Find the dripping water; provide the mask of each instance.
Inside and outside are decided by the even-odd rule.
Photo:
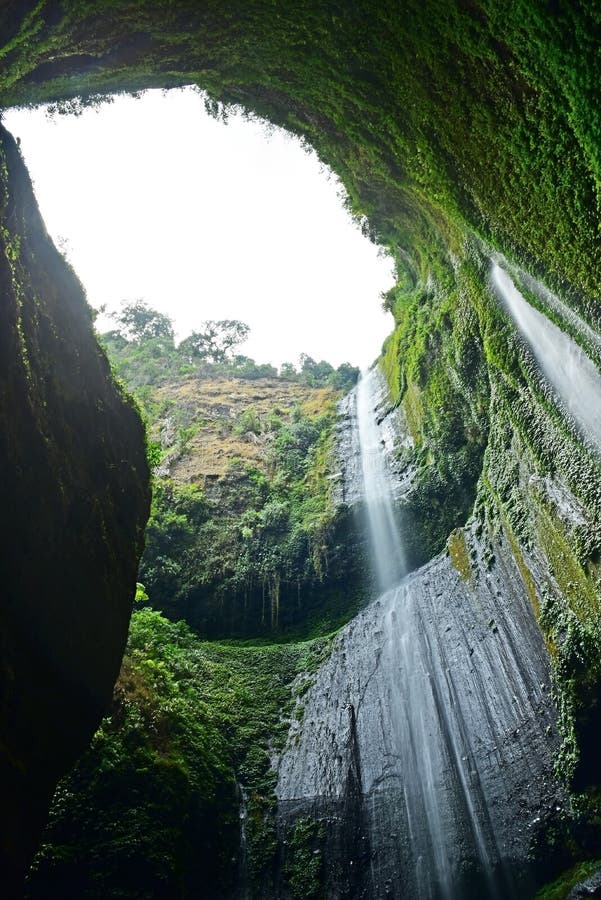
[[[396,518],[394,498],[386,456],[383,449],[384,442],[375,415],[380,387],[378,369],[373,369],[362,376],[357,387],[357,418],[363,485],[363,497],[368,523],[368,533],[371,551],[371,558],[379,590],[383,592],[397,584],[405,570],[405,565],[400,532]]]
[[[574,339],[565,333],[539,310],[530,305],[514,284],[509,274],[494,262],[491,271],[492,283],[510,315],[529,346],[542,373],[555,392],[560,402],[573,418],[587,441],[601,452],[601,376],[594,363]]]
[[[381,375],[374,369],[360,380],[357,395],[357,423],[363,475],[363,494],[374,566],[381,591],[388,591],[380,599],[386,610],[383,624],[385,639],[378,666],[386,687],[386,753],[388,775],[401,782],[406,828],[411,844],[406,864],[413,870],[404,874],[407,896],[419,900],[457,900],[464,895],[458,868],[458,846],[473,867],[479,897],[488,900],[512,897],[512,887],[504,882],[502,895],[494,883],[505,879],[499,875],[499,855],[488,815],[486,800],[472,756],[469,739],[450,672],[445,666],[443,652],[413,601],[410,581],[401,581],[404,568],[401,533],[395,516],[393,480],[386,458],[385,445],[375,412],[381,401]]]
[[[237,781],[236,786],[239,802],[239,840],[238,873],[237,883],[238,887],[237,900],[247,900],[250,896],[249,892],[248,851],[248,836],[247,832],[248,818],[248,795],[243,785]]]
[[[303,814],[324,823],[323,861],[324,897],[406,900],[530,900],[534,895],[528,855],[543,812],[566,802],[552,775],[552,757],[558,746],[555,710],[549,696],[549,675],[544,644],[511,554],[501,540],[495,544],[496,563],[484,571],[481,542],[468,532],[466,548],[477,562],[469,581],[461,577],[448,557],[441,555],[403,579],[402,542],[407,520],[398,528],[393,508],[413,490],[391,449],[408,440],[401,417],[388,416],[383,377],[377,369],[361,383],[359,403],[349,402],[351,429],[346,446],[351,450],[345,477],[353,498],[372,508],[368,522],[374,554],[383,562],[379,581],[389,587],[343,629],[305,696],[302,725],[291,729],[289,741],[278,763],[277,799],[285,860],[287,831]]]

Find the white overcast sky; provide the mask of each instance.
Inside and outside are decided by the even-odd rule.
[[[394,323],[381,309],[380,292],[393,285],[392,265],[360,232],[344,209],[337,180],[324,172],[315,154],[304,151],[299,142],[278,129],[268,136],[263,125],[233,115],[227,125],[206,115],[202,98],[190,88],[167,92],[149,91],[140,99],[125,97],[79,116],[47,116],[45,109],[8,111],[3,123],[20,141],[47,227],[54,239],[66,239],[67,255],[85,286],[90,304],[118,310],[120,301],[141,298],[173,319],[180,339],[207,319],[236,318],[251,325],[251,337],[239,350],[261,362],[297,361],[301,352],[337,365],[346,360],[365,368],[378,356],[382,342]],[[113,326],[109,319],[98,319],[99,331]]]

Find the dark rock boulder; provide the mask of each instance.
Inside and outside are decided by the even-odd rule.
[[[16,892],[44,818],[47,803],[55,784],[90,739],[109,700],[123,654],[149,497],[143,430],[139,416],[112,380],[107,359],[94,338],[91,315],[78,279],[49,239],[34,198],[31,183],[12,137],[3,129],[0,135],[0,399],[0,502],[3,513],[0,528],[0,797],[0,879],[6,895]]]

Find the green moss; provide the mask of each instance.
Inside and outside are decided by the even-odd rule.
[[[584,571],[576,553],[573,543],[568,538],[558,519],[540,505],[537,520],[538,543],[546,555],[555,578],[564,597],[575,614],[581,621],[593,623],[599,622],[601,614],[600,601],[596,581]]]
[[[172,623],[148,608],[133,614],[128,646],[109,716],[104,720],[88,752],[58,788],[44,840],[30,876],[29,896],[50,898],[67,885],[71,896],[114,897],[179,896],[182,890],[216,898],[223,896],[236,881],[238,866],[247,866],[253,897],[259,897],[270,878],[277,844],[274,817],[274,777],[269,756],[283,744],[293,701],[290,687],[298,674],[313,670],[329,647],[328,641],[262,647],[203,643],[182,623]],[[239,783],[246,797],[247,857],[240,860]],[[299,830],[299,863],[305,845]]]
[[[459,573],[464,581],[469,581],[472,575],[471,566],[464,530],[459,528],[453,531],[449,537],[448,542],[448,548],[452,564]]]
[[[597,269],[589,264],[596,254],[600,164],[596,86],[599,82],[599,61],[588,38],[596,29],[595,9],[586,3],[547,12],[535,3],[502,4],[481,0],[469,8],[457,2],[407,3],[400,17],[395,3],[356,2],[351,12],[344,5],[307,2],[299,9],[279,0],[275,3],[233,1],[196,8],[182,3],[103,4],[102,15],[92,3],[68,2],[58,12],[47,3],[26,3],[20,16],[14,13],[3,51],[4,69],[0,89],[4,104],[93,97],[100,92],[196,82],[210,91],[214,110],[221,101],[244,105],[303,134],[340,175],[348,191],[349,207],[359,216],[368,216],[371,232],[410,257],[409,269],[424,278],[425,243],[440,240],[455,254],[465,224],[508,253],[594,296],[599,286]]]
[[[174,477],[155,477],[153,506],[139,575],[156,606],[175,619],[182,617],[207,637],[266,635],[307,636],[331,631],[348,619],[361,603],[363,585],[354,519],[346,508],[335,508],[332,499],[332,473],[337,400],[341,394],[330,387],[328,381],[345,373],[321,362],[291,378],[254,378],[258,407],[237,404],[234,395],[247,391],[235,361],[216,365],[204,364],[192,375],[178,373],[181,355],[171,340],[128,341],[113,332],[106,336],[106,348],[144,412],[155,460],[173,471]],[[175,433],[162,454],[156,453],[166,419]],[[194,488],[199,502],[190,503]],[[247,441],[249,431],[258,442]],[[308,375],[317,385],[306,384]],[[224,405],[231,411],[224,417]]]
[[[430,249],[427,280],[410,281],[408,292],[396,287],[387,300],[394,312],[397,326],[385,345],[381,365],[388,382],[391,396],[402,409],[414,447],[403,451],[403,464],[416,466],[411,492],[404,502],[408,555],[414,565],[429,559],[443,548],[451,531],[467,520],[473,504],[488,432],[489,387],[480,322],[476,311],[479,295],[486,290],[482,282],[482,272],[473,265],[464,249],[464,261],[453,269],[443,255]]]
[[[532,574],[525,561],[517,540],[507,522],[505,522],[505,531],[509,540],[513,556],[520,572],[531,606],[537,618],[540,616],[540,603],[535,583]],[[547,648],[553,657],[556,652],[556,646],[548,636],[547,643]]]
[[[572,888],[581,881],[582,881],[599,869],[601,861],[588,861],[590,862],[579,863],[565,872],[556,880],[540,889],[536,895],[535,900],[565,900]]]
[[[419,388],[414,382],[409,382],[404,392],[402,405],[410,434],[414,442],[416,447],[420,447],[423,442],[423,434],[422,430],[424,421],[424,410]]]
[[[594,3],[547,5],[531,2],[406,2],[400,16],[397,2],[302,3],[229,0],[199,5],[185,2],[97,4],[72,0],[55,9],[50,3],[27,2],[7,15],[0,93],[4,104],[95,99],[98,92],[195,82],[210,91],[209,105],[218,115],[224,104],[241,104],[302,135],[339,174],[348,194],[348,206],[369,234],[388,247],[397,264],[398,284],[384,300],[396,321],[382,360],[393,402],[402,405],[416,444],[403,461],[416,467],[415,485],[405,507],[416,563],[438,551],[470,514],[480,474],[480,497],[491,528],[505,529],[533,607],[538,597],[529,568],[529,548],[549,583],[549,596],[540,597],[540,615],[554,659],[568,776],[579,771],[582,784],[599,777],[591,762],[598,690],[597,561],[601,547],[600,466],[556,408],[532,362],[515,339],[515,330],[487,290],[486,257],[494,246],[549,283],[594,327],[600,324],[601,271],[598,265],[601,174],[600,58],[597,50],[598,12]],[[245,473],[249,517],[232,517],[226,529],[204,521],[200,551],[216,564],[205,580],[222,586],[219,601],[235,596],[237,615],[258,559],[270,617],[282,607],[282,585],[307,562],[317,579],[323,573],[327,532],[323,485],[325,446],[318,437],[312,446],[311,471],[283,472],[289,485],[265,487]],[[586,526],[569,531],[528,485],[531,478],[557,478],[586,511]],[[17,266],[21,248],[6,245],[6,257]],[[284,541],[276,539],[276,522],[287,522]],[[186,523],[174,522],[185,542],[190,538]]]
[[[597,648],[601,634],[595,567],[587,565],[597,541],[596,517],[598,474],[596,461],[583,446],[578,444],[557,414],[540,395],[540,384],[532,371],[513,355],[512,365],[507,355],[495,355],[495,367],[503,364],[502,377],[495,376],[495,404],[491,412],[491,437],[485,458],[486,472],[483,486],[491,501],[489,514],[507,534],[527,591],[538,615],[552,660],[554,692],[559,711],[559,725],[563,741],[555,764],[559,776],[578,791],[587,790],[599,779],[594,735],[598,722],[598,694],[601,677]],[[577,515],[590,517],[590,528],[572,523],[570,518],[560,518],[551,494],[546,494],[545,479],[552,485],[557,478],[574,491],[574,504],[582,504]],[[527,548],[531,548],[545,560],[546,574],[537,562],[538,576],[547,581],[549,587],[541,592],[535,588],[526,563]],[[503,334],[503,325],[497,329],[496,353],[502,346],[499,336]],[[583,541],[583,529],[588,537]]]
[[[325,837],[324,827],[313,819],[301,817],[296,819],[288,840],[288,849],[285,875],[292,897],[296,900],[318,900],[322,895],[322,871],[323,863],[321,847]]]

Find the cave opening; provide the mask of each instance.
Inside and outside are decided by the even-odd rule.
[[[173,319],[176,341],[185,337],[204,320],[242,319],[251,329],[241,351],[261,364],[296,364],[301,354],[338,365],[346,361],[364,368],[374,360],[393,324],[382,308],[381,297],[394,283],[392,260],[368,239],[366,224],[351,217],[342,185],[306,143],[240,108],[211,103],[206,94],[192,87],[104,97],[89,106],[75,102],[6,111],[3,122],[19,141],[48,230],[81,279],[97,316],[96,329],[100,334],[113,328],[120,301],[139,299]]]
[[[488,242],[543,279],[593,322],[598,322],[598,57],[593,9],[587,4],[542,12],[539,4],[408,3],[402,17],[395,4],[8,4],[2,23],[5,29],[5,106],[72,96],[79,91],[179,85],[191,80],[305,134],[340,174],[359,208],[401,259],[409,261],[406,281],[419,289],[412,297],[390,297],[403,325],[387,359],[396,399],[403,403],[424,445],[422,524],[439,526],[428,544],[439,550],[440,533],[449,534],[449,557],[439,557],[440,572],[454,580],[453,596],[470,602],[478,578],[489,590],[491,614],[483,620],[481,645],[494,646],[503,632],[534,636],[539,644],[515,657],[531,670],[548,659],[530,612],[519,613],[526,598],[545,618],[540,619],[558,679],[564,745],[558,760],[566,784],[596,731],[579,728],[598,690],[598,583],[586,563],[597,559],[599,518],[598,466],[550,415],[528,368],[517,358],[512,333],[481,287]],[[1,498],[5,508],[28,512],[4,525],[2,742],[8,749],[1,773],[7,799],[2,849],[24,866],[13,810],[20,810],[23,781],[39,820],[49,787],[84,746],[94,727],[75,728],[79,711],[90,708],[87,684],[77,703],[77,665],[107,703],[122,652],[139,543],[134,537],[147,517],[142,436],[131,418],[129,447],[113,443],[126,413],[112,394],[95,391],[111,381],[83,332],[62,316],[64,292],[44,280],[38,261],[49,264],[62,288],[68,280],[33,222],[15,221],[14,203],[3,211],[5,440],[1,457],[9,473]],[[544,821],[534,837],[540,842],[541,880],[583,856],[598,855],[598,831],[587,848],[574,850],[566,806],[556,800],[551,764],[511,796],[532,799],[534,784],[550,785],[547,796],[535,797]],[[290,832],[291,865],[284,872],[293,895],[320,896],[320,822],[301,817]],[[345,855],[368,863],[356,786],[358,704],[348,703],[341,722],[343,736],[350,719],[351,749],[343,806],[356,812],[357,830],[339,834]],[[530,825],[541,821],[522,806],[514,816],[507,805],[508,840],[524,860],[533,848],[525,845]],[[261,808],[252,811],[243,776],[234,786],[229,824],[265,822]],[[233,870],[231,858],[219,860],[208,835],[202,862],[195,854],[198,843],[185,845],[190,871],[202,880],[212,862]],[[519,774],[530,767],[513,765],[520,728],[507,729],[507,743],[491,741],[492,753],[507,752],[505,771]],[[555,751],[554,721],[540,730],[541,745],[529,744],[525,762]],[[8,140],[3,149],[13,171],[1,174],[32,210]],[[181,787],[172,755],[157,788]],[[541,709],[552,709],[545,671],[528,696],[542,690]],[[246,673],[256,699],[270,667]],[[84,409],[70,388],[75,382],[90,386]],[[502,624],[499,613],[517,585],[516,605]],[[213,758],[216,788],[233,788],[219,779],[222,759]],[[38,825],[24,824],[26,856]],[[271,506],[268,528],[281,521],[282,507]],[[272,834],[260,832],[255,847],[273,846]],[[173,842],[174,871],[182,860],[182,842]],[[241,852],[241,871],[262,862]],[[408,351],[410,373],[402,372],[398,350]],[[472,508],[477,519],[472,530],[460,528]],[[122,465],[133,447],[137,457],[128,474]],[[107,451],[97,459],[88,450],[102,442]],[[97,679],[98,663],[110,651],[110,661]],[[256,754],[247,768],[262,777]],[[142,873],[128,868],[136,891]],[[471,666],[473,645],[460,658]],[[117,557],[120,575],[108,584]],[[280,582],[270,585],[276,607]],[[491,433],[483,468],[484,435]]]

